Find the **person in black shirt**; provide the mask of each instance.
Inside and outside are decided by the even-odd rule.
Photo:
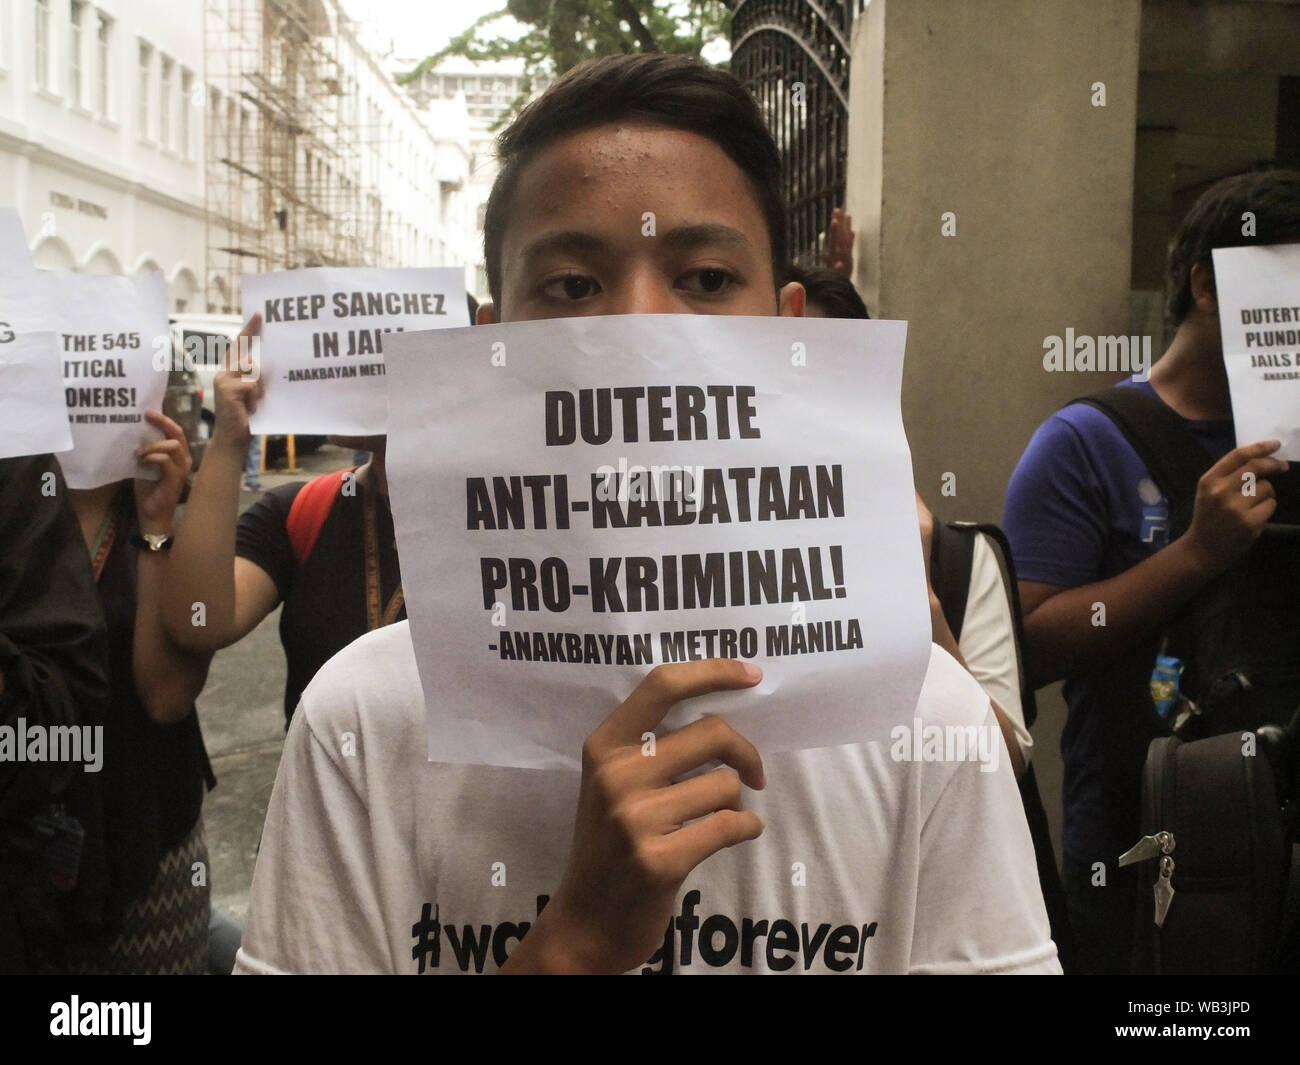
[[[209,914],[207,859],[200,814],[205,788],[215,786],[195,712],[195,701],[206,680],[211,655],[183,652],[166,635],[161,625],[160,598],[173,567],[168,556],[175,510],[191,464],[183,429],[160,413],[146,412],[146,419],[166,436],[137,450],[141,463],[159,468],[160,480],[122,481],[70,494],[107,624],[110,697],[104,731],[103,792],[106,855],[118,934],[105,948],[87,950],[73,968],[86,973],[137,974],[206,973]]]
[[[0,653],[0,727],[16,737],[19,728],[92,728],[103,725],[108,693],[105,624],[58,463],[50,454],[0,459]],[[108,887],[103,859],[100,776],[71,761],[35,761],[0,758],[0,973],[66,972],[68,952],[81,940],[103,928]],[[54,882],[39,824],[53,820],[81,837],[73,890]]]
[[[279,628],[287,664],[284,707],[287,724],[303,690],[320,667],[338,650],[372,628],[405,618],[393,521],[384,484],[381,488],[384,438],[364,438],[371,460],[349,481],[345,475],[321,479],[319,493],[328,485],[332,503],[324,514],[293,509],[296,501],[314,491],[305,483],[288,484],[268,491],[239,518],[235,540],[236,567],[248,562],[262,570],[274,583],[277,601],[284,603]],[[300,559],[295,550],[295,538],[316,533],[310,552]],[[373,547],[368,547],[367,522],[373,520]],[[371,611],[372,597],[381,609]]]

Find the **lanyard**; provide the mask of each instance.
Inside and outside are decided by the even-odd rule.
[[[380,578],[374,493],[366,488],[364,502],[365,551],[368,629],[373,630],[393,623],[404,606],[403,590],[399,584],[381,615],[380,606]]]
[[[101,523],[91,555],[94,580],[98,583],[107,558],[112,548],[116,533],[115,500],[110,505]]]

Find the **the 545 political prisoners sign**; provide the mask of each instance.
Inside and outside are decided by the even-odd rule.
[[[462,270],[455,268],[386,269],[313,268],[246,276],[241,282],[244,314],[263,314],[260,366],[267,390],[250,422],[253,433],[298,433],[364,435],[384,434],[387,415],[383,347],[385,334],[470,325]]]
[[[1300,462],[1300,244],[1221,248],[1213,251],[1215,283],[1225,366],[1229,382],[1237,443],[1242,445],[1264,440],[1280,440],[1283,444],[1276,457]]]
[[[928,660],[930,632],[907,446],[899,406],[905,323],[658,314],[542,321],[394,337],[387,342],[389,399],[388,472],[412,632],[429,718],[431,760],[548,768],[577,768],[582,742],[655,664],[713,657],[753,659],[765,672],[756,689],[712,695],[680,706],[664,724],[674,729],[706,711],[723,714],[763,751],[885,739],[892,724],[911,719]]]
[[[62,369],[64,404],[57,414],[48,404],[27,408],[27,417],[63,417],[70,425],[73,449],[59,456],[69,488],[85,489],[136,476],[157,479],[153,467],[140,467],[134,449],[160,435],[143,419],[144,410],[161,410],[167,378],[153,366],[154,353],[159,346],[171,347],[163,275],[103,276],[10,268],[0,275],[0,334],[23,351],[22,362],[31,372],[42,350]],[[42,333],[54,333],[54,347]]]
[[[160,436],[144,419],[145,410],[161,411],[167,385],[167,374],[155,368],[155,354],[160,349],[170,352],[171,342],[165,284],[161,273],[128,276],[60,275],[57,292],[60,303],[59,353],[63,370],[65,395],[74,444],[72,452],[59,457],[69,488],[90,488],[131,477],[158,479],[155,468],[138,464],[134,449]]]

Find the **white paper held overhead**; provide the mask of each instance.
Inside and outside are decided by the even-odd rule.
[[[314,268],[245,276],[241,281],[242,303],[246,318],[259,311],[263,317],[259,369],[265,379],[265,394],[250,422],[253,433],[299,433],[351,435],[382,435],[387,419],[383,338],[395,332],[470,325],[462,270],[454,268],[400,269],[366,268]]]

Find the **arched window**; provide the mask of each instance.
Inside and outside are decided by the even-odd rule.
[[[75,257],[66,243],[56,236],[51,235],[44,238],[32,253],[33,264],[41,269],[71,271],[76,269]]]

